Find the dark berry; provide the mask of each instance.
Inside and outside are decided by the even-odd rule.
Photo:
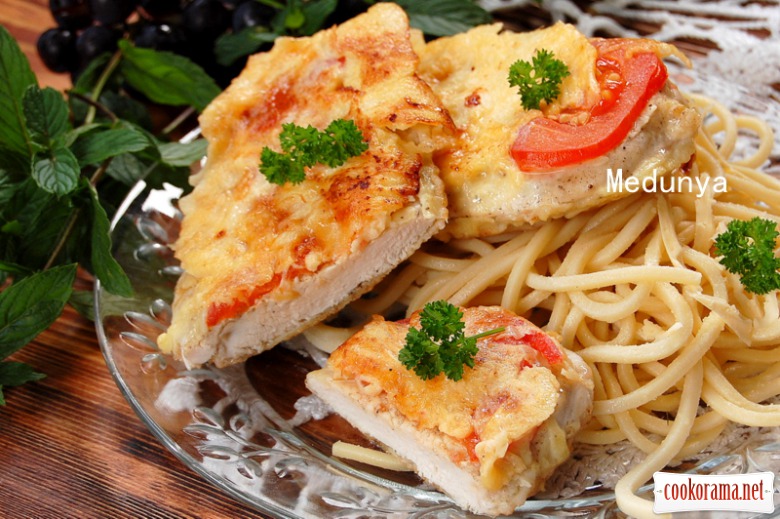
[[[221,2],[224,6],[230,10],[236,9],[239,5],[246,1],[247,0],[221,0]]]
[[[155,19],[166,18],[179,12],[181,8],[181,4],[180,0],[139,0],[138,5],[140,9],[147,18]]]
[[[90,0],[90,6],[94,20],[106,25],[110,25],[124,22],[127,18],[134,10],[136,6],[136,0]]]
[[[37,50],[41,59],[47,68],[55,72],[63,72],[73,70],[78,66],[78,56],[76,50],[76,36],[71,32],[61,28],[53,28],[42,33],[37,42]]]
[[[184,8],[182,21],[184,28],[192,38],[200,40],[213,41],[226,30],[229,24],[229,14],[226,8],[217,0],[194,0]]]
[[[59,27],[72,30],[76,30],[86,27],[91,24],[92,20],[89,4],[87,0],[49,0],[49,7],[52,14]]]
[[[96,25],[85,29],[78,37],[76,41],[76,47],[79,56],[83,63],[87,63],[96,57],[107,52],[113,52],[117,47],[117,42],[119,34],[115,31],[105,26]]]
[[[232,18],[232,27],[234,32],[239,32],[245,28],[261,25],[269,25],[276,12],[273,8],[252,0],[250,0],[239,5],[234,12]]]
[[[136,46],[141,47],[164,51],[178,52],[182,47],[184,39],[181,31],[177,28],[167,24],[150,24],[142,25],[133,39]]]

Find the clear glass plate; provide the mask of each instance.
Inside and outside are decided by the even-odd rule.
[[[177,188],[151,189],[141,182],[134,188],[118,212],[112,231],[117,259],[127,272],[137,293],[133,299],[116,299],[96,285],[96,327],[100,344],[113,377],[134,410],[157,438],[189,468],[246,505],[271,515],[285,518],[332,517],[467,518],[476,516],[458,509],[451,500],[409,473],[391,472],[331,457],[331,444],[338,439],[369,446],[370,442],[335,414],[319,419],[317,406],[306,406],[305,374],[317,366],[302,341],[296,340],[227,369],[210,368],[191,370],[157,351],[156,338],[170,323],[173,288],[180,270],[169,246],[176,238],[181,216],[176,204],[180,192]],[[699,473],[739,473],[765,471],[780,473],[780,444],[775,431],[684,467]],[[620,517],[612,492],[594,487],[573,498],[529,501],[512,517]],[[677,80],[689,91],[732,88],[726,98],[739,101],[741,111],[761,115],[779,128],[778,104],[754,98],[726,82],[689,74],[689,81],[680,81],[679,70]],[[650,495],[650,485],[642,490]]]

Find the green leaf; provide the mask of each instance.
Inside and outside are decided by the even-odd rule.
[[[91,237],[91,258],[92,268],[96,276],[107,290],[114,294],[129,297],[133,296],[133,289],[129,279],[113,256],[110,232],[110,223],[104,209],[100,203],[96,190],[89,184],[89,189],[91,201],[92,226]]]
[[[126,40],[121,40],[118,45],[124,57],[120,65],[120,71],[131,86],[141,92],[151,100],[158,103],[177,106],[192,105],[200,112],[221,92],[214,80],[205,73],[202,68],[188,59],[174,53],[157,51],[150,49],[134,47]]]
[[[0,260],[0,271],[17,275],[25,276],[30,274],[29,270],[23,266],[12,262],[4,261]]]
[[[144,178],[151,168],[149,164],[145,163],[134,154],[125,154],[116,157],[112,160],[105,173],[110,177],[128,186],[132,186],[138,181]]]
[[[68,106],[61,94],[57,90],[48,87],[41,90],[37,85],[31,85],[25,92],[23,98],[23,108],[27,125],[31,138],[37,143],[46,148],[54,148],[56,144],[69,129]]]
[[[238,33],[228,33],[224,34],[217,39],[215,46],[215,53],[218,63],[224,66],[230,66],[240,58],[257,52],[264,44],[273,42],[279,35],[274,32],[270,32],[267,28],[259,26],[246,28]]]
[[[100,103],[120,119],[138,126],[148,131],[152,131],[153,125],[149,109],[143,103],[125,95],[110,91],[104,91],[100,98]]]
[[[14,196],[18,188],[18,184],[12,179],[11,174],[0,168],[0,207],[4,207]],[[0,153],[2,153],[1,149]]]
[[[160,144],[158,148],[163,163],[173,166],[189,166],[195,162],[200,160],[205,156],[208,144],[205,139],[197,139],[188,143],[173,142]]]
[[[109,127],[104,123],[92,123],[88,124],[82,125],[68,131],[65,136],[62,144],[67,147],[71,147],[76,141],[76,140],[85,135],[99,129],[105,129]]]
[[[53,150],[51,156],[43,158],[39,158],[34,162],[32,176],[35,181],[41,188],[50,193],[60,196],[70,193],[76,188],[80,174],[80,169],[79,162],[70,150],[66,148],[58,148]]]
[[[6,387],[17,386],[21,385],[27,382],[39,380],[46,377],[45,375],[34,371],[32,367],[26,364],[19,362],[5,361],[7,362],[0,362],[0,386]]]
[[[83,167],[90,164],[98,164],[111,157],[143,150],[151,145],[149,139],[142,133],[130,127],[125,127],[96,132],[91,132],[78,138],[71,148],[79,163]]]
[[[44,374],[34,371],[32,367],[26,364],[19,362],[9,362],[0,362],[0,405],[5,405],[5,400],[2,391],[2,387],[7,387],[18,386],[31,381],[36,381],[46,377]]]
[[[54,301],[42,301],[32,304],[24,309],[23,313],[0,327],[0,359],[5,358],[19,350],[52,324],[60,315],[64,306]]]
[[[74,290],[71,295],[68,302],[80,315],[92,321],[95,321],[94,312],[94,293],[89,290]]]
[[[56,245],[67,228],[74,214],[78,214],[74,204],[74,195],[58,197],[38,187],[34,181],[30,180],[19,187],[18,195],[9,208],[9,212],[18,220],[23,234],[19,238],[17,256],[12,260],[33,270],[40,270],[46,265]],[[57,258],[58,265],[77,261],[72,253],[75,249],[74,243],[60,252]],[[81,220],[75,220],[73,230],[78,231]],[[79,249],[85,248],[80,244]]]
[[[60,314],[71,293],[76,271],[76,264],[58,267],[31,275],[0,292],[0,359],[5,358],[19,349],[52,324]]]
[[[421,30],[428,35],[437,36],[447,36],[465,31],[474,26],[492,22],[492,15],[477,5],[471,0],[427,0],[423,2],[415,0],[396,0],[397,4],[404,8],[409,17],[411,26]]]
[[[22,103],[22,99],[25,91],[30,85],[38,84],[25,56],[14,39],[4,27],[0,26],[0,142],[12,152],[32,157],[33,151],[25,123]]]
[[[86,95],[90,95],[97,83],[105,67],[111,58],[111,53],[105,53],[90,60],[84,69],[79,75],[70,91]]]
[[[300,27],[299,32],[304,35],[311,35],[320,30],[323,26],[328,16],[334,12],[338,4],[338,0],[315,0],[301,4],[301,10],[305,18],[304,24]]]

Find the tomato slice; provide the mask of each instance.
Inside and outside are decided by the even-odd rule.
[[[275,274],[270,281],[262,285],[250,288],[246,288],[239,291],[232,302],[224,303],[211,303],[207,311],[206,324],[210,328],[225,320],[237,317],[246,311],[262,296],[276,288],[281,283],[281,275]]]
[[[526,172],[538,172],[579,163],[602,155],[618,146],[625,138],[653,95],[662,88],[668,77],[666,68],[658,56],[647,48],[634,46],[631,40],[600,40],[593,43],[599,51],[596,67],[603,95],[602,100],[590,109],[590,117],[587,123],[578,126],[543,117],[536,118],[521,127],[510,153],[520,169]]]

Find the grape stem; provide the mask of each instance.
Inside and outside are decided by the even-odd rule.
[[[122,55],[121,51],[116,51],[101,74],[96,83],[90,96],[91,100],[97,102],[108,80],[121,61]],[[97,106],[91,103],[83,124],[88,124],[92,123],[96,115]]]
[[[113,124],[119,122],[119,118],[109,109],[104,105],[85,95],[75,92],[69,92],[68,95],[75,98],[80,100],[89,105],[90,107],[100,111],[110,119]]]

